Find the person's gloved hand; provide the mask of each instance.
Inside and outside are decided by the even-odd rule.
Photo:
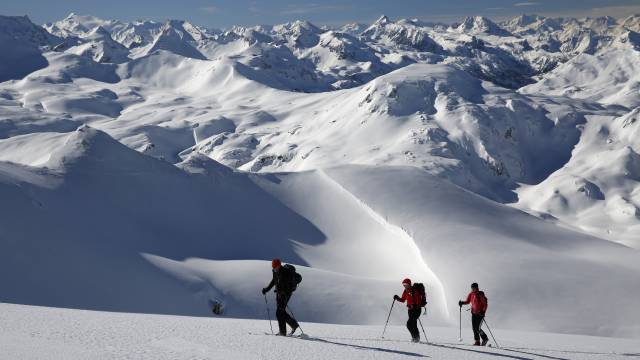
[[[460,307],[464,304],[463,301],[460,300],[458,303],[459,307]]]
[[[264,295],[266,294],[268,290],[265,288],[263,288],[261,292],[262,292],[263,296]]]
[[[399,301],[402,299],[397,295],[394,295],[394,300]]]

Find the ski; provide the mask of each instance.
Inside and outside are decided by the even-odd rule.
[[[249,335],[260,336],[265,335],[269,336],[273,336],[285,338],[292,338],[305,339],[310,338],[308,335],[304,334],[293,334],[281,335],[273,333],[265,332],[264,333],[248,332]]]

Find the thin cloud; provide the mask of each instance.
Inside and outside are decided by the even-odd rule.
[[[219,10],[219,8],[215,6],[211,5],[207,6],[205,6],[200,8],[200,10],[206,13],[210,14],[217,13]]]
[[[591,17],[610,16],[616,18],[625,18],[632,14],[640,14],[640,5],[630,5],[628,6],[616,6],[596,7],[589,9],[575,11],[557,12],[552,13],[550,12],[542,12],[541,15],[556,17],[574,17],[578,18],[583,17]]]
[[[247,10],[252,13],[257,13],[261,12],[261,10],[256,1],[252,1],[249,4],[249,8],[248,6]]]
[[[535,6],[540,5],[540,3],[536,2],[518,2],[520,3],[516,3],[512,6],[519,7]]]
[[[313,13],[335,11],[345,10],[349,7],[338,5],[332,5],[310,4],[304,5],[290,5],[282,11],[281,10],[281,14],[288,15],[296,15]]]

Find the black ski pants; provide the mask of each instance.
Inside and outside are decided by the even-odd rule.
[[[296,320],[291,316],[286,311],[288,303],[292,294],[290,293],[282,293],[278,292],[276,295],[277,306],[276,315],[278,321],[279,331],[280,334],[286,334],[286,324],[293,328],[297,328],[298,324]]]
[[[407,329],[408,329],[412,337],[412,339],[416,339],[418,340],[420,339],[420,335],[417,324],[419,318],[421,314],[421,310],[420,307],[411,307],[408,311]]]
[[[480,341],[480,339],[485,340],[489,338],[487,336],[481,328],[484,318],[484,314],[472,314],[472,327],[474,335],[474,340],[476,341]]]

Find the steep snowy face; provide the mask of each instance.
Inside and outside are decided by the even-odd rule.
[[[629,31],[624,31],[619,35],[615,39],[612,47],[625,48],[629,48],[634,50],[640,53],[640,33],[634,31],[628,30]]]
[[[46,30],[55,35],[66,38],[69,37],[78,37],[89,34],[97,27],[101,27],[110,32],[118,31],[125,27],[126,24],[116,20],[105,20],[92,16],[82,15],[78,15],[74,13],[70,13],[65,19],[56,22],[48,23],[43,26]]]
[[[232,56],[240,54],[251,46],[260,44],[262,46],[275,42],[274,38],[264,29],[260,27],[245,27],[235,26],[230,29],[221,33],[214,35],[214,41],[203,45],[209,58],[214,58],[222,56]]]
[[[561,22],[556,19],[546,17],[537,15],[521,15],[500,24],[503,28],[516,35],[521,36],[531,35],[539,38],[543,38],[554,32],[561,30],[562,26]]]
[[[301,59],[307,59],[314,63],[315,68],[322,72],[322,74],[335,80],[331,87],[338,88],[350,88],[368,82],[370,80],[390,71],[390,67],[382,62],[373,49],[353,36],[343,33],[337,33],[329,30],[321,35],[317,45],[307,50],[300,53]]]
[[[154,42],[157,36],[163,33],[167,27],[173,28],[185,42],[193,43],[198,42],[205,41],[213,35],[209,30],[196,26],[186,21],[180,20],[169,20],[163,23],[149,20],[137,21],[127,23],[114,20],[105,20],[91,16],[82,16],[71,13],[68,17],[60,21],[43,25],[44,28],[51,33],[66,38],[78,37],[83,38],[89,36],[95,29],[99,27],[110,34],[113,39],[117,42],[128,48],[134,48],[148,45]]]
[[[604,117],[591,119],[587,124],[569,162],[538,185],[521,189],[519,206],[548,214],[575,225],[584,231],[594,233],[603,238],[615,240],[636,248],[640,248],[640,242],[636,235],[640,229],[640,144],[637,139],[640,134],[640,108],[636,108],[627,114],[617,118]]]
[[[538,82],[523,88],[519,91],[526,94],[550,94],[578,99],[583,99],[604,104],[615,104],[622,105],[628,108],[634,108],[640,105],[639,90],[640,52],[628,46],[624,46],[617,49],[613,49],[596,55],[582,54],[574,58],[547,74]]]
[[[80,44],[69,48],[65,52],[91,58],[95,61],[101,63],[122,63],[128,61],[129,50],[111,38],[111,34],[107,30],[100,26],[98,26],[90,32],[80,37],[79,40]]]
[[[42,28],[32,23],[28,17],[0,16],[0,49],[4,49],[0,53],[0,82],[8,80],[19,79],[39,69],[46,67],[49,64],[42,54],[43,50],[50,49],[63,42],[61,38],[50,34]]]
[[[369,25],[361,23],[350,23],[342,26],[336,29],[336,31],[354,36],[357,36],[361,34]]]
[[[467,17],[453,30],[463,33],[479,34],[483,34],[499,36],[509,36],[510,34],[488,18],[480,16],[475,16],[473,17]]]
[[[0,53],[0,82],[21,79],[27,75],[35,71],[46,67],[49,64],[37,46],[0,34],[0,47],[10,49],[12,51],[4,51]]]
[[[412,65],[404,69],[376,79],[362,89],[359,105],[371,113],[402,117],[409,116],[420,120],[422,126],[417,126],[411,130],[413,146],[406,145],[409,162],[426,168],[437,169],[455,183],[496,199],[506,200],[513,197],[500,190],[514,186],[514,182],[537,183],[568,161],[573,144],[577,141],[579,134],[575,127],[582,119],[568,114],[572,108],[548,110],[514,94],[501,94],[467,73],[450,66],[434,65]],[[557,116],[555,123],[551,120],[551,116]],[[450,160],[448,165],[443,158]]]
[[[63,39],[51,34],[41,27],[31,22],[31,20],[26,16],[21,17],[17,16],[8,16],[0,15],[0,34],[5,37],[30,45],[51,48],[58,44],[62,43]]]
[[[588,28],[599,34],[603,34],[608,33],[610,29],[618,24],[617,20],[610,16],[603,16],[601,17],[591,18],[587,18],[583,21],[583,25]]]
[[[124,45],[126,47],[131,49],[144,46],[152,43],[157,36],[162,32],[163,24],[164,23],[152,21],[135,21],[137,22],[127,23],[123,27],[112,32],[113,39]]]
[[[502,22],[502,27],[514,33],[519,33],[527,30],[524,29],[531,27],[532,28],[536,26],[534,24],[538,23],[544,19],[544,17],[536,15],[528,15],[524,14],[516,17],[503,23]]]
[[[190,43],[194,41],[190,33],[175,28],[171,22],[167,22],[156,36],[152,43],[144,47],[137,49],[135,53],[135,57],[145,56],[160,50],[166,51],[189,58],[199,59],[203,60],[207,58]]]
[[[271,30],[272,36],[288,44],[293,49],[300,49],[312,47],[318,44],[319,36],[323,31],[308,21],[296,21],[296,22],[279,25],[274,26]]]
[[[199,42],[208,40],[213,35],[207,29],[194,25],[187,21],[179,20],[169,20],[166,24],[174,28],[178,32],[182,34],[182,38],[189,42]]]
[[[636,32],[640,32],[640,15],[636,14],[629,16],[620,22],[621,26],[628,29]]]
[[[407,48],[419,51],[438,53],[442,51],[442,47],[431,38],[428,29],[415,22],[408,21],[400,22],[392,22],[385,16],[380,18],[368,28],[362,32],[361,36],[371,41],[388,46],[395,47]]]
[[[261,64],[273,67],[275,74],[281,74],[277,87],[297,91],[328,91],[356,86],[397,68],[416,62],[447,62],[501,86],[517,88],[533,82],[533,77],[544,74],[577,55],[584,53],[594,54],[623,46],[635,46],[636,38],[634,31],[634,16],[620,23],[610,18],[581,19],[555,19],[532,15],[523,15],[501,24],[504,28],[483,17],[469,17],[453,29],[416,20],[391,21],[388,17],[382,16],[366,29],[358,24],[340,31],[331,31],[334,38],[339,34],[357,35],[358,39],[320,40],[329,36],[327,28],[320,28],[308,22],[300,21],[274,26],[234,27],[225,32],[207,30],[184,21],[173,20],[163,23],[148,21],[125,23],[72,14],[66,19],[46,26],[51,32],[66,36],[65,44],[58,47],[61,51],[80,44],[78,37],[84,36],[99,24],[111,34],[112,39],[131,49],[133,58],[146,55],[158,38],[164,33],[161,48],[195,58],[201,58],[191,47],[205,57],[211,59],[229,56],[235,56],[241,64],[248,65],[249,57],[265,58],[252,60],[251,68],[265,70]],[[321,54],[328,44],[340,58],[350,55],[362,58],[366,55],[370,60],[341,64],[340,60]],[[371,54],[359,54],[347,49],[351,44]],[[274,60],[272,53],[277,57],[284,56],[283,61]],[[283,46],[290,50],[291,56],[282,50]],[[174,30],[167,33],[167,26]],[[251,49],[258,44],[259,50]]]

